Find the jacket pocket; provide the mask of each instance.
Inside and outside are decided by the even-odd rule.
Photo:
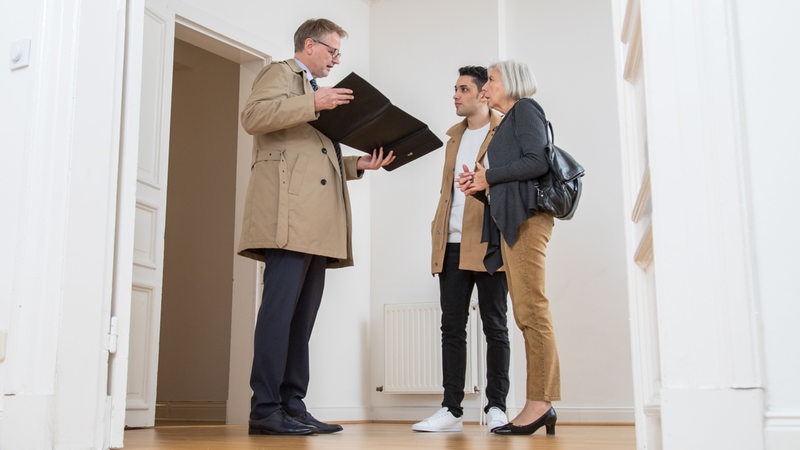
[[[293,195],[298,195],[301,191],[303,187],[308,163],[308,157],[303,154],[299,154],[293,168],[292,167],[289,183],[289,193]]]

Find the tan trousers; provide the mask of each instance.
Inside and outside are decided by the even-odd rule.
[[[548,299],[545,295],[545,258],[547,244],[551,236],[554,220],[551,215],[539,213],[533,216],[521,225],[517,240],[511,248],[501,238],[501,249],[516,322],[524,337],[527,365],[526,399],[536,401],[551,401],[560,400],[560,368]]]

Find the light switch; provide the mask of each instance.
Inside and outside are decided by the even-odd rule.
[[[29,66],[31,41],[30,39],[24,39],[12,43],[10,49],[10,69],[13,70]]]

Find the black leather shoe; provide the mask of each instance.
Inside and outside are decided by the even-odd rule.
[[[541,427],[546,426],[546,435],[555,435],[555,425],[557,420],[557,416],[555,411],[552,407],[535,421],[527,425],[518,426],[511,423],[499,427],[492,430],[493,433],[504,435],[531,435]]]
[[[298,422],[286,414],[281,408],[274,412],[265,418],[257,420],[250,420],[248,434],[253,435],[307,435],[315,433],[316,429]]]
[[[308,411],[299,416],[291,416],[294,420],[302,424],[310,427],[315,428],[317,433],[323,433],[325,434],[338,432],[343,430],[342,426],[338,424],[331,424],[322,422],[313,417]]]

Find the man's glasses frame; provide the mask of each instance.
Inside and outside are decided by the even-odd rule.
[[[333,59],[341,58],[342,55],[338,48],[336,48],[325,43],[319,40],[312,38],[311,38],[313,42],[323,45],[329,49],[328,51],[332,58]]]

